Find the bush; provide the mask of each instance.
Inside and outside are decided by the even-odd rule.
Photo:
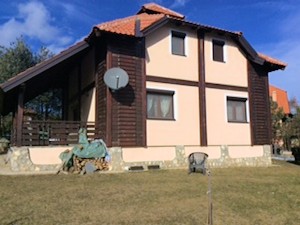
[[[292,153],[294,157],[296,162],[300,162],[300,147],[295,147],[293,148],[292,149]]]

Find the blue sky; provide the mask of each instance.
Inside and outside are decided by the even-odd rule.
[[[18,37],[23,36],[34,52],[42,45],[57,53],[80,40],[90,33],[94,25],[107,21],[132,15],[136,13],[143,4],[150,2],[156,3],[185,15],[187,20],[201,24],[214,26],[232,31],[242,31],[245,37],[256,50],[288,63],[288,67],[283,71],[274,72],[270,74],[270,83],[287,91],[290,98],[295,97],[300,101],[300,6],[300,0],[154,0],[150,1],[146,0],[26,0],[0,0],[0,45],[7,46]]]

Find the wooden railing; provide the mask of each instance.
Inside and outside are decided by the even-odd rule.
[[[95,122],[66,121],[39,121],[33,120],[31,121],[24,121],[22,128],[22,146],[37,146],[60,145],[65,145],[74,144],[78,143],[78,132],[80,128],[86,128],[88,138],[91,140],[98,138],[96,130]]]

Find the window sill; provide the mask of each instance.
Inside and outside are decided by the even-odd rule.
[[[213,60],[213,62],[220,63],[226,63],[226,61]]]
[[[242,124],[249,124],[249,122],[247,121],[226,121],[229,123]]]
[[[187,57],[188,56],[184,54],[180,54],[172,53],[172,55],[177,56]]]
[[[165,118],[147,118],[147,120],[153,120],[166,121],[177,121],[173,118],[171,119]]]

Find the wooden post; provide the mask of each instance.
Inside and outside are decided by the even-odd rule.
[[[203,146],[207,146],[207,132],[206,103],[206,96],[205,75],[205,59],[204,36],[204,32],[202,31],[198,31],[198,49],[199,61],[198,59],[199,65],[199,80],[198,84],[199,92],[199,102],[200,122],[200,145]]]
[[[20,85],[18,96],[17,114],[16,129],[16,144],[19,148],[22,144],[22,127],[23,121],[24,103],[25,85],[26,84],[21,84],[23,85]]]
[[[112,145],[112,96],[110,91],[108,87],[106,87],[106,125],[106,145],[109,147],[113,146]],[[112,53],[109,49],[108,53],[107,51],[106,66],[107,64],[106,68],[107,70],[111,68],[112,66]]]

